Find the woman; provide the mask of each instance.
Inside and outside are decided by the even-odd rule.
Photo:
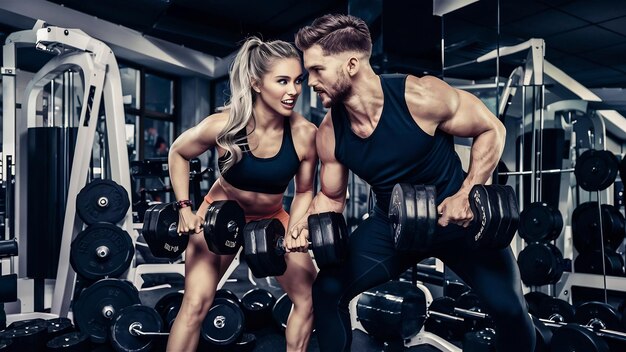
[[[278,218],[291,236],[286,236],[286,247],[290,252],[285,255],[288,270],[277,279],[294,304],[286,329],[287,351],[306,351],[313,323],[311,287],[316,275],[316,270],[307,251],[307,239],[291,229],[299,222],[307,221],[303,217],[313,197],[313,182],[317,161],[315,145],[316,126],[292,110],[301,91],[302,71],[299,54],[292,45],[282,41],[264,42],[254,37],[247,40],[238,52],[230,71],[231,100],[224,111],[207,117],[196,126],[181,134],[172,145],[169,154],[170,177],[177,200],[182,204],[189,199],[188,184],[189,160],[214,147],[218,150],[221,175],[210,190],[195,215],[188,206],[180,208],[178,230],[180,234],[190,231],[201,232],[202,217],[211,202],[218,200],[234,200],[244,209],[247,221],[265,218]],[[185,293],[180,311],[171,331],[167,347],[168,351],[195,351],[197,345],[202,321],[212,303],[218,282],[232,261],[233,255],[217,255],[209,251],[203,236],[192,235],[186,250],[185,276]],[[282,206],[283,194],[289,182],[295,176],[296,192],[288,215]]]

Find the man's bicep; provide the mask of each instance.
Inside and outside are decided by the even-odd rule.
[[[316,138],[316,147],[321,166],[320,167],[320,179],[321,191],[324,195],[333,200],[342,203],[345,199],[345,194],[347,187],[347,168],[338,161],[335,156],[335,137],[332,122],[329,113],[321,123]]]
[[[321,191],[325,196],[334,201],[341,203],[343,203],[345,199],[347,186],[347,174],[348,176],[347,168],[336,160],[332,161],[321,162],[320,175],[320,179]]]

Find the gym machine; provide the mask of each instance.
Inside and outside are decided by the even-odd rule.
[[[68,315],[76,275],[69,263],[71,242],[83,228],[83,222],[77,215],[76,199],[79,192],[86,184],[89,171],[96,127],[99,121],[101,102],[104,108],[106,131],[106,153],[109,157],[109,163],[103,175],[119,184],[130,194],[130,180],[128,159],[125,138],[125,118],[119,69],[114,55],[106,44],[87,35],[81,30],[48,26],[42,21],[38,21],[32,29],[14,33],[8,37],[3,50],[4,59],[3,76],[3,136],[4,158],[13,161],[3,165],[3,181],[14,183],[15,202],[8,206],[14,210],[13,218],[6,220],[10,224],[15,223],[15,227],[7,227],[7,232],[16,234],[22,248],[26,248],[28,240],[26,236],[29,216],[25,197],[20,196],[26,193],[28,169],[26,153],[27,147],[27,128],[37,126],[36,118],[38,98],[44,87],[58,76],[68,71],[80,72],[84,90],[79,118],[75,149],[82,151],[75,154],[70,170],[58,266],[51,306],[51,314],[64,317]],[[16,48],[34,46],[38,49],[56,55],[36,73],[26,88],[20,106],[16,98]],[[132,233],[132,216],[129,209],[123,219],[117,224],[124,230]],[[22,275],[26,262],[26,252],[19,256],[19,270]]]

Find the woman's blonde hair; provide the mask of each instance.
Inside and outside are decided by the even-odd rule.
[[[253,91],[252,82],[261,82],[263,77],[270,69],[273,63],[277,59],[293,58],[300,59],[298,51],[292,44],[279,40],[264,42],[257,37],[249,37],[238,52],[230,68],[230,88],[231,96],[229,102],[225,105],[225,109],[229,109],[229,116],[227,124],[217,137],[217,145],[226,150],[225,160],[220,165],[223,174],[242,158],[242,147],[246,142],[247,138],[235,135],[240,131],[244,130],[253,115],[253,105],[257,94]]]

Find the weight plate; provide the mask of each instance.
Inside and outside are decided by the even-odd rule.
[[[74,303],[73,307],[74,321],[79,330],[90,336],[91,341],[95,343],[102,343],[106,342],[109,336],[110,326],[111,319],[123,308],[132,305],[140,303],[138,292],[136,288],[129,282],[116,279],[103,279],[90,286],[80,293],[79,297]]]
[[[548,243],[533,243],[524,248],[519,254],[517,260],[522,280],[527,286],[538,286],[555,283],[559,280],[562,275],[564,268],[564,263],[562,254],[556,247]]]
[[[149,351],[152,347],[152,341],[151,337],[134,335],[131,327],[135,327],[144,332],[161,332],[162,325],[162,321],[160,316],[153,308],[138,304],[125,307],[117,314],[111,324],[111,344],[116,351],[123,352],[131,351],[134,352],[140,352]]]
[[[246,222],[243,210],[236,201],[228,200],[215,201],[209,205],[205,216],[204,233],[205,239],[210,250],[215,253],[225,255],[236,254],[243,242],[243,233]]]
[[[90,351],[90,345],[89,336],[81,332],[74,331],[55,337],[48,341],[47,345],[46,345],[49,351],[77,352]]]
[[[228,299],[222,298],[218,298],[214,300],[213,304],[202,323],[202,337],[212,345],[224,346],[229,345],[237,341],[243,332],[244,324],[244,314],[236,303]]]
[[[90,225],[99,222],[105,222],[115,224],[122,220],[126,215],[130,206],[130,202],[127,190],[112,180],[94,179],[78,193],[76,200],[76,207],[78,215],[86,224]]]
[[[415,199],[415,191],[413,185],[401,183],[395,185],[392,191],[388,214],[390,220],[390,224],[396,249],[398,250],[411,251],[413,241],[411,237],[417,229],[417,212]]]
[[[614,181],[616,177],[618,168],[618,161],[615,155],[609,151],[601,150],[596,150],[590,149],[581,154],[576,161],[575,170],[574,172],[579,186],[586,191],[600,191],[609,187]]]
[[[97,280],[106,277],[117,277],[126,271],[130,265],[134,254],[134,248],[129,234],[125,231],[113,224],[102,223],[98,223],[89,226],[77,235],[71,245],[70,256],[70,263],[75,271],[82,276],[90,280]]]
[[[575,322],[584,325],[589,325],[595,329],[621,330],[621,319],[620,314],[614,307],[602,302],[590,301],[592,302],[586,302],[577,307],[574,318]]]
[[[593,332],[579,325],[570,323],[555,330],[554,331],[551,342],[551,352],[609,352],[608,344],[600,337]]]
[[[178,213],[174,206],[174,203],[163,203],[151,206],[145,213],[142,234],[152,253],[155,257],[173,259],[179,257],[187,247],[189,239],[189,234],[178,235],[177,231]]]
[[[576,207],[572,214],[572,229],[573,243],[575,247],[579,252],[583,252],[601,248],[600,218],[598,214],[600,210],[597,202],[585,202]],[[602,220],[602,234],[604,237],[604,245],[616,250],[621,244],[624,239],[624,217],[614,206],[607,204],[601,204]]]
[[[555,209],[546,203],[540,202],[533,202],[521,212],[520,217],[519,234],[527,243],[542,242],[548,242],[557,238],[560,234],[563,227],[563,219],[561,214],[558,209]]]

